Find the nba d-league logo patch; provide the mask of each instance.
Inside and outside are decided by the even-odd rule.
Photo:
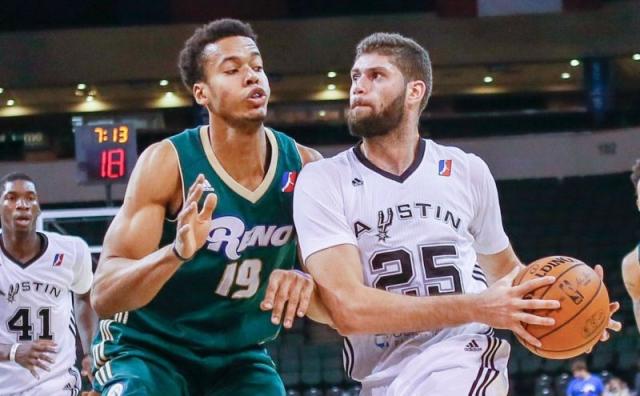
[[[124,391],[124,387],[122,383],[117,383],[110,387],[108,392],[105,396],[122,396]]]
[[[452,160],[448,159],[450,160],[439,160],[438,173],[440,176],[444,176],[447,177],[451,175],[452,165]]]
[[[64,254],[62,253],[57,253],[59,254],[55,254],[52,265],[54,267],[58,267],[62,265],[64,257]]]
[[[286,171],[288,172],[284,172],[281,181],[281,191],[289,193],[294,191],[294,189],[298,173],[295,171]]]

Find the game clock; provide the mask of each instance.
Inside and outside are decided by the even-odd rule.
[[[109,183],[126,182],[131,173],[137,157],[137,150],[135,129],[130,128],[128,124],[103,124],[80,126],[75,129],[75,138],[77,173],[77,181],[82,184]]]

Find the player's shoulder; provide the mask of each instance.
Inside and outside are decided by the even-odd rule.
[[[460,160],[469,161],[473,161],[478,160],[482,161],[478,156],[472,153],[467,152],[460,148],[456,146],[442,144],[426,138],[427,145],[429,150],[436,153],[456,159]]]
[[[60,245],[69,246],[87,246],[87,243],[81,238],[77,236],[61,234],[56,232],[48,231],[41,231],[41,233],[45,235],[49,242],[49,244],[55,243]]]
[[[350,167],[349,155],[350,149],[328,158],[320,158],[317,160],[306,164],[302,173],[306,173],[307,175],[326,176],[336,176],[344,173],[345,169]]]
[[[427,139],[428,150],[434,155],[434,159],[439,160],[452,160],[456,167],[461,167],[468,172],[473,173],[484,170],[487,166],[486,162],[479,156],[473,153],[467,152],[458,147],[454,146],[437,143],[431,140]]]

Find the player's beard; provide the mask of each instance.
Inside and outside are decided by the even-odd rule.
[[[356,118],[353,109],[350,109],[347,115],[347,120],[349,129],[351,135],[358,137],[366,138],[386,135],[400,124],[404,116],[404,112],[405,92],[403,91],[386,107],[382,111],[365,116]]]

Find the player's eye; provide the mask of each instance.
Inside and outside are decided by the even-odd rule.
[[[224,73],[228,75],[232,75],[238,72],[238,69],[234,69],[236,68],[232,69],[229,69],[224,71]]]
[[[263,67],[261,66],[254,66],[253,69],[255,72],[261,72],[263,71]]]

